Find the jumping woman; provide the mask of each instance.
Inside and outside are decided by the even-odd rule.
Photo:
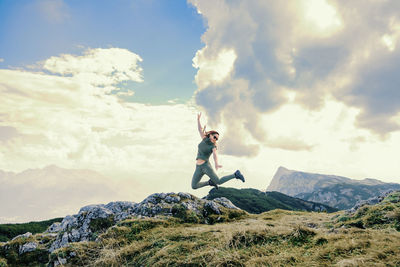
[[[222,166],[218,164],[217,148],[216,144],[220,134],[216,131],[211,131],[205,132],[206,126],[202,127],[200,122],[201,114],[200,112],[197,117],[198,125],[198,130],[200,135],[202,139],[198,146],[198,153],[196,159],[196,168],[192,180],[192,188],[197,189],[206,186],[213,186],[218,190],[218,185],[222,184],[234,178],[241,180],[243,182],[245,182],[245,179],[238,169],[234,174],[229,175],[219,178],[212,168],[209,158],[212,153],[215,165],[215,169],[221,168]],[[205,173],[211,179],[206,182],[199,182]]]

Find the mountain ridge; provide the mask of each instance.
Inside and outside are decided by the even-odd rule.
[[[337,209],[324,204],[308,201],[298,198],[292,197],[276,191],[264,192],[251,188],[240,189],[224,187],[219,187],[219,190],[214,189],[210,190],[208,195],[204,198],[211,200],[220,197],[225,197],[231,201],[236,206],[250,213],[260,213],[276,209],[292,210],[315,211],[320,211],[335,212]]]
[[[288,195],[294,197],[300,198],[309,201],[317,202],[341,209],[348,209],[354,206],[357,202],[365,200],[372,197],[375,197],[389,190],[400,190],[400,184],[394,183],[386,183],[377,179],[367,178],[361,180],[357,180],[341,176],[313,173],[291,170],[283,167],[279,167],[266,191],[277,191]]]

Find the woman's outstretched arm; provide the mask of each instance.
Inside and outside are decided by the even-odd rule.
[[[201,115],[201,111],[200,114],[199,112],[197,117],[198,125],[198,130],[200,135],[203,140],[205,136],[205,131],[206,125],[204,125],[204,129],[201,125],[200,119]]]
[[[215,165],[215,169],[218,170],[218,168],[223,168],[221,167],[223,166],[218,164],[218,160],[217,149],[214,147],[212,151],[213,151],[213,157]]]

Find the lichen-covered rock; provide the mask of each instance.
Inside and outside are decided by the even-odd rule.
[[[62,227],[61,228],[61,224],[60,222],[56,222],[54,223],[49,227],[48,228],[46,231],[46,232],[51,233],[53,233],[61,231]]]
[[[24,244],[19,247],[19,255],[23,255],[22,254],[36,250],[36,249],[38,246],[39,245],[35,242],[29,242]]]
[[[370,198],[366,200],[360,201],[357,202],[355,206],[354,206],[350,209],[346,210],[346,213],[349,214],[353,214],[362,207],[366,205],[374,205],[379,203],[383,201],[386,197],[396,191],[394,190],[389,190],[385,192],[378,196]]]
[[[66,216],[61,223],[55,223],[46,230],[51,233],[57,232],[58,234],[56,239],[52,244],[49,250],[51,252],[59,248],[67,246],[71,242],[76,242],[94,240],[96,237],[96,232],[100,232],[115,224],[115,223],[132,215],[136,204],[132,202],[111,202],[106,205],[102,204],[90,205],[81,208],[78,214]]]
[[[34,235],[24,235],[27,237],[20,237],[5,243],[6,245],[0,246],[0,258],[4,258],[7,264],[11,266],[44,266],[48,262],[48,258],[49,254],[47,245],[40,243],[41,238],[41,234],[36,234]],[[34,262],[36,264],[31,264]]]
[[[12,241],[20,238],[27,238],[32,236],[32,233],[30,232],[26,232],[26,233],[16,236],[12,239]]]
[[[210,212],[211,210],[211,214],[219,214],[217,215],[221,214],[221,211],[220,211],[218,203],[214,201],[206,201],[206,204],[205,202],[204,207],[206,212]]]
[[[213,199],[214,202],[216,202],[221,205],[227,208],[234,209],[240,209],[234,205],[230,200],[225,197],[220,197],[218,198]]]
[[[61,257],[57,258],[58,259],[54,261],[53,264],[55,266],[63,265],[67,263],[67,259],[63,258],[59,258]]]
[[[228,210],[240,210],[227,199],[223,197],[213,200],[200,199],[190,194],[182,192],[176,193],[155,193],[149,196],[139,203],[127,202],[111,202],[107,204],[89,205],[81,208],[77,215],[66,216],[61,223],[55,223],[47,229],[47,233],[57,233],[57,238],[51,245],[49,251],[52,252],[57,249],[68,246],[69,242],[91,241],[95,241],[98,234],[119,222],[129,217],[139,218],[143,218],[163,216],[169,216],[179,218],[184,222],[197,223],[213,223],[217,221],[222,221],[223,209]],[[209,219],[208,217],[214,215],[219,215],[217,219]]]
[[[182,192],[179,192],[178,195],[181,199],[193,199],[193,196],[191,194]]]

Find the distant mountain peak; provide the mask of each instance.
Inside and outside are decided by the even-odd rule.
[[[54,164],[51,164],[46,166],[42,169],[44,170],[48,170],[59,169],[63,169]]]
[[[286,175],[287,175],[293,172],[293,171],[286,168],[282,166],[280,166],[277,170],[275,174],[273,179],[279,179],[281,176]]]
[[[386,183],[376,179],[368,178],[361,180],[357,180],[339,176],[332,175],[328,175],[290,170],[280,166],[278,169],[266,190],[269,191],[275,191],[283,193],[293,197],[298,197],[307,200],[326,204],[330,206],[343,209],[353,205],[355,201],[366,199],[387,190],[392,189],[397,190],[400,188],[400,184],[390,183]]]
[[[282,166],[280,166],[277,171],[278,172],[283,172],[290,171],[290,170]]]

